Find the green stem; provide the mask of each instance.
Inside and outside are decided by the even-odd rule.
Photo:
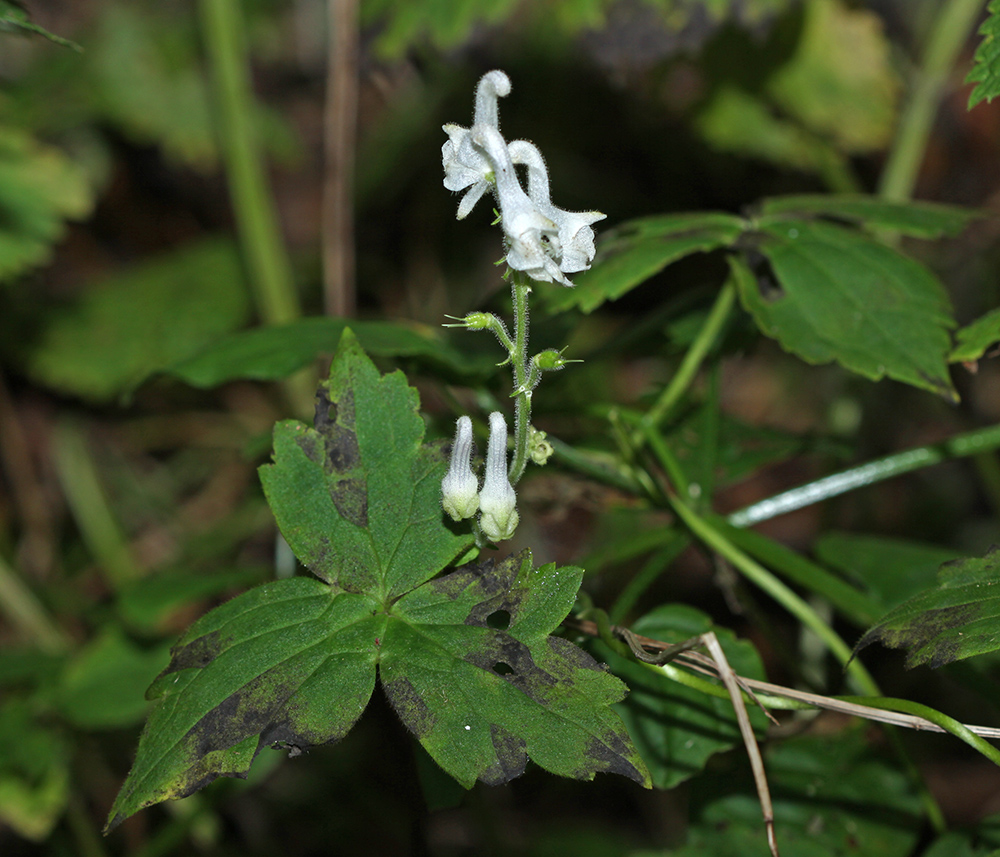
[[[747,527],[778,516],[902,474],[955,458],[964,457],[1000,448],[1000,424],[961,434],[941,443],[919,447],[874,460],[862,465],[839,472],[760,501],[730,514],[726,520],[735,527]]]
[[[204,38],[215,87],[220,133],[234,214],[248,266],[258,310],[264,323],[271,326],[297,320],[301,312],[290,265],[279,228],[274,202],[266,179],[263,157],[259,145],[244,29],[238,0],[201,0],[200,6]]]
[[[81,429],[70,421],[64,421],[56,426],[53,441],[54,460],[59,480],[74,520],[92,556],[101,566],[105,580],[115,591],[142,576],[142,571],[133,558],[125,535],[122,531],[109,502]]]
[[[0,556],[0,613],[33,644],[50,653],[57,654],[67,651],[71,643],[61,629],[48,614],[33,592],[7,563]]]
[[[511,354],[511,362],[514,376],[515,398],[515,439],[514,454],[509,470],[509,478],[512,485],[516,485],[523,473],[528,459],[531,416],[531,402],[532,392],[528,384],[528,359],[527,354],[528,332],[528,299],[531,289],[520,272],[514,270],[511,275],[515,333],[514,338],[514,348]]]
[[[658,427],[666,418],[689,387],[708,353],[715,343],[725,323],[734,304],[736,295],[735,285],[731,278],[722,287],[699,333],[688,349],[677,371],[643,419],[643,427]],[[640,426],[633,434],[632,445],[638,449],[647,435]]]
[[[938,16],[929,29],[930,34],[920,67],[915,75],[909,100],[899,121],[895,138],[879,182],[879,195],[888,200],[904,201],[910,198],[924,157],[932,126],[951,71],[984,5],[983,0],[946,0],[940,4]]]
[[[672,509],[697,538],[740,571],[744,576],[773,598],[820,638],[829,650],[845,668],[848,674],[867,695],[879,695],[880,691],[874,680],[863,666],[856,660],[852,660],[852,650],[840,637],[813,609],[809,604],[769,571],[735,546],[708,522],[696,514],[676,496],[666,495]]]

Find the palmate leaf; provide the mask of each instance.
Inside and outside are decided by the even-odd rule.
[[[260,469],[265,491],[283,534],[301,561],[318,577],[275,581],[238,596],[200,619],[172,650],[170,663],[147,694],[160,700],[148,719],[132,770],[111,811],[109,829],[144,806],[189,794],[220,776],[245,776],[256,754],[267,746],[300,749],[341,739],[366,708],[378,674],[391,704],[434,760],[463,785],[504,782],[522,773],[529,758],[553,773],[585,779],[608,770],[648,785],[648,775],[612,705],[624,696],[625,686],[582,650],[550,634],[572,607],[583,570],[549,565],[535,570],[528,552],[496,564],[489,559],[439,573],[471,548],[472,538],[447,526],[438,497],[446,463],[441,446],[424,445],[416,393],[400,372],[381,377],[349,331],[345,332],[328,380],[319,388],[315,429],[290,421],[276,426],[274,463]]]
[[[937,585],[911,598],[890,611],[863,636],[856,648],[856,653],[877,640],[890,647],[908,649],[905,667],[910,668],[924,664],[936,668],[951,662],[1000,649],[1000,549],[995,547],[983,557],[957,560],[943,564],[939,569]]]

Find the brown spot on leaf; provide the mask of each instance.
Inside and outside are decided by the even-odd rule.
[[[636,768],[628,758],[629,748],[619,736],[612,732],[608,732],[599,739],[595,737],[589,743],[585,751],[585,758],[592,762],[592,767],[598,771],[618,774],[626,777],[642,785],[646,785],[646,776]],[[579,779],[589,779],[591,775],[585,770],[574,775]]]
[[[161,676],[188,669],[195,668],[201,669],[207,666],[223,649],[223,639],[218,631],[213,631],[181,646],[175,646],[171,651],[171,661],[161,674]]]
[[[527,764],[528,757],[525,740],[513,734],[498,725],[494,724],[490,727],[491,740],[496,754],[496,761],[483,771],[478,779],[488,785],[502,785],[518,777],[523,774]]]
[[[406,726],[414,735],[418,739],[429,733],[436,723],[435,717],[421,696],[408,679],[402,677],[386,682],[383,677],[382,686],[391,705]]]

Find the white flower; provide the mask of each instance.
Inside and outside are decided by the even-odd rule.
[[[507,264],[510,268],[523,271],[534,280],[572,285],[563,273],[558,262],[562,254],[557,224],[539,210],[520,185],[507,145],[499,131],[488,125],[474,125],[470,134],[470,140],[484,152],[492,164],[495,178],[495,190],[500,207],[502,227],[508,244]]]
[[[461,416],[457,422],[456,433],[451,452],[450,468],[441,483],[443,508],[453,520],[459,521],[473,516],[479,508],[478,481],[472,471],[470,464],[472,440],[472,424],[469,416]]]
[[[595,254],[594,231],[590,225],[603,219],[607,216],[599,211],[581,212],[572,212],[560,209],[551,204],[548,174],[543,157],[535,145],[525,140],[516,140],[507,145],[512,162],[528,166],[528,196],[542,214],[557,224],[561,254],[558,265],[563,273],[571,273],[588,270]]]
[[[484,484],[479,496],[479,504],[481,512],[480,525],[483,532],[493,543],[508,539],[513,535],[519,520],[519,516],[516,510],[516,494],[509,481],[507,469],[507,425],[501,412],[492,412],[490,416],[490,432],[488,444]]]
[[[444,185],[448,190],[459,191],[469,188],[460,203],[457,214],[458,220],[466,217],[485,192],[493,185],[493,166],[480,150],[475,147],[470,139],[470,129],[453,124],[447,124],[442,127],[450,138],[442,146],[442,160],[445,173]],[[473,125],[487,125],[498,130],[498,98],[507,96],[511,89],[510,80],[504,72],[495,69],[482,77],[477,85]]]

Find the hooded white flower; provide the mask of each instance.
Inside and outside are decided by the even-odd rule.
[[[519,521],[519,516],[516,510],[516,494],[509,481],[507,466],[507,425],[501,412],[492,412],[490,416],[490,430],[487,453],[484,483],[479,495],[480,517],[480,525],[484,534],[493,542],[509,539],[513,534]]]
[[[442,481],[442,504],[444,509],[453,520],[459,521],[473,516],[479,508],[478,481],[472,471],[470,464],[472,441],[472,424],[469,416],[462,416],[457,420],[456,433],[452,447],[449,471]]]
[[[449,123],[442,127],[450,138],[442,146],[442,160],[445,172],[444,186],[449,190],[460,191],[469,188],[460,203],[457,214],[458,220],[466,217],[485,192],[493,185],[493,165],[473,143],[470,138],[471,129]],[[511,89],[510,80],[504,72],[495,69],[482,77],[477,85],[473,125],[488,125],[498,131],[498,98],[507,96]]]
[[[470,134],[471,141],[485,153],[492,165],[495,178],[495,190],[501,213],[501,222],[508,246],[507,265],[513,269],[523,271],[534,280],[572,285],[562,272],[558,261],[562,255],[558,225],[543,213],[524,191],[520,184],[506,143],[498,130],[488,125],[474,125]]]
[[[588,270],[595,254],[594,231],[590,225],[603,219],[607,216],[599,211],[581,212],[570,212],[551,205],[549,182],[546,165],[540,151],[534,144],[524,140],[515,140],[508,145],[508,151],[514,164],[525,164],[528,169],[528,196],[542,214],[557,224],[561,254],[558,265],[563,273],[572,273]]]

